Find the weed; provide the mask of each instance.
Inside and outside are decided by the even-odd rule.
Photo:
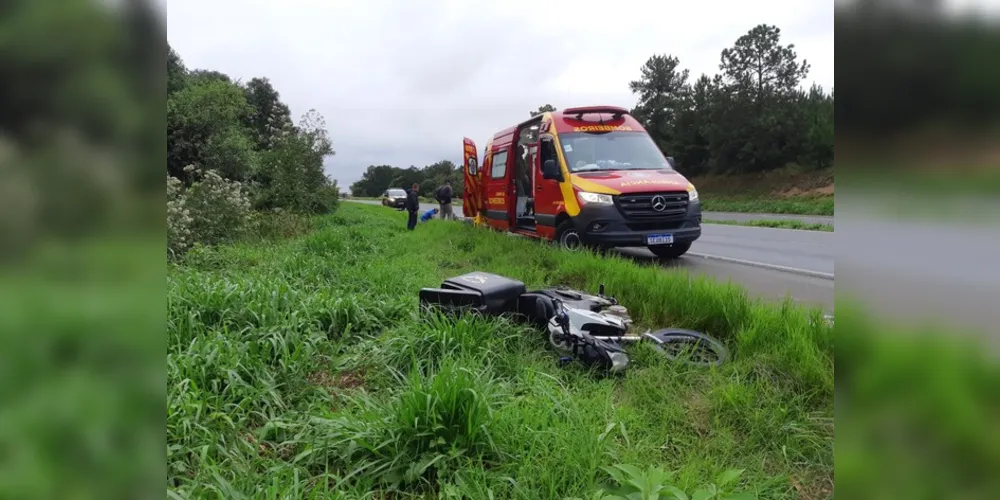
[[[687,500],[691,498],[698,500],[752,500],[757,497],[747,493],[732,493],[725,489],[742,475],[743,469],[729,469],[720,474],[716,481],[697,489],[690,495],[672,483],[673,474],[649,465],[644,471],[633,465],[621,464],[614,467],[603,468],[615,481],[617,485],[599,491],[589,498],[593,500],[615,500],[633,498],[657,500]]]

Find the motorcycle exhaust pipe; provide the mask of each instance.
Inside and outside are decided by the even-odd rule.
[[[640,341],[645,337],[638,335],[633,335],[611,336],[592,336],[593,338],[599,340],[607,342],[636,342]]]

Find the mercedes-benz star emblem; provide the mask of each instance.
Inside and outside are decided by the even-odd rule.
[[[658,212],[662,212],[666,209],[667,205],[667,201],[665,197],[661,195],[655,195],[651,201],[653,209]]]

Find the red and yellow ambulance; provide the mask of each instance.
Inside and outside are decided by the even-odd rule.
[[[565,248],[594,247],[603,248],[644,246],[660,258],[675,258],[685,253],[701,233],[701,211],[697,189],[674,168],[672,158],[665,157],[645,130],[625,109],[611,106],[590,106],[543,113],[517,125],[497,132],[485,145],[481,163],[477,158],[477,147],[471,139],[464,138],[464,182],[463,213],[477,222],[498,230],[557,241]]]

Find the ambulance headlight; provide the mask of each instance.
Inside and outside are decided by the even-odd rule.
[[[577,196],[581,203],[585,204],[608,205],[614,204],[613,203],[612,195],[587,192],[579,192]]]

